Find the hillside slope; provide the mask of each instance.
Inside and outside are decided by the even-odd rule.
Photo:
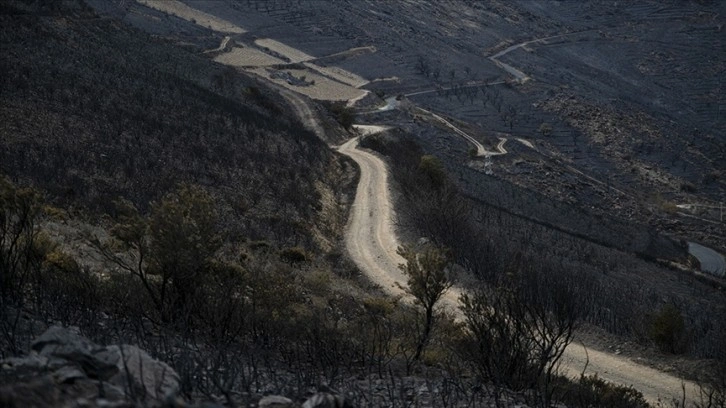
[[[217,64],[111,20],[102,19],[80,5],[73,11],[44,9],[25,11],[7,3],[0,18],[3,28],[0,43],[3,50],[0,107],[0,171],[20,183],[32,185],[46,192],[55,204],[105,212],[113,210],[112,200],[124,196],[143,210],[178,183],[194,183],[210,188],[226,208],[228,223],[240,223],[238,232],[252,239],[271,239],[294,245],[317,246],[311,236],[321,212],[321,195],[336,173],[341,174],[342,165],[321,140],[282,112],[287,109],[282,99],[265,90],[259,84]]]

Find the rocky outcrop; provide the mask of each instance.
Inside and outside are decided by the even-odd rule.
[[[165,363],[152,358],[144,351],[133,345],[107,346],[97,345],[70,329],[55,326],[50,328],[32,343],[30,355],[19,358],[10,358],[3,361],[0,373],[0,383],[6,384],[0,387],[0,406],[17,407],[78,407],[117,407],[136,406],[159,407],[179,390],[179,378],[176,372]]]
[[[139,399],[154,402],[160,402],[172,395],[176,394],[179,388],[179,375],[167,364],[154,359],[138,347],[126,345],[108,347],[108,352],[119,356],[117,364],[118,372],[109,380],[113,384],[119,384],[123,386],[124,390]]]
[[[258,408],[291,408],[295,407],[294,402],[290,399],[285,397],[274,395],[262,397],[258,403]]]
[[[353,408],[352,404],[345,400],[345,398],[338,394],[333,392],[329,392],[320,392],[310,397],[302,406],[302,408]]]
[[[353,408],[352,404],[336,392],[325,386],[322,386],[319,391],[308,398],[301,406],[295,403],[291,400],[285,397],[279,396],[266,396],[261,399],[258,404],[258,408]]]
[[[213,402],[200,405],[190,405],[178,398],[180,376],[168,365],[153,358],[146,352],[133,345],[116,345],[104,346],[93,343],[72,329],[53,326],[32,342],[30,353],[26,356],[9,358],[0,362],[0,406],[12,408],[53,407],[102,407],[106,408],[143,407],[187,408],[196,406],[217,407]],[[258,408],[344,408],[353,407],[341,395],[327,387],[323,386],[302,404],[282,396],[264,396],[258,402]]]

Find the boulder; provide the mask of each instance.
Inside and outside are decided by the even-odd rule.
[[[2,369],[7,370],[12,369],[16,372],[31,371],[35,371],[48,368],[49,366],[49,360],[45,357],[33,354],[23,357],[13,357],[3,360],[2,365]]]
[[[306,400],[302,407],[303,408],[352,408],[353,406],[350,402],[346,401],[344,397],[336,393],[326,392],[318,392]]]
[[[78,366],[86,373],[89,378],[101,380],[107,380],[119,372],[117,364],[118,356],[108,353],[105,347],[99,346],[67,328],[52,326],[32,343],[31,348],[41,356],[47,358],[49,367],[56,368],[63,366],[70,362]]]
[[[57,383],[64,384],[69,384],[81,379],[85,379],[87,377],[85,373],[80,369],[76,367],[71,365],[67,365],[60,368],[53,373],[53,377],[54,377]]]
[[[177,373],[167,364],[151,357],[143,350],[133,345],[124,345],[120,346],[109,346],[107,350],[109,354],[118,356],[117,363],[117,374],[110,379],[111,383],[123,388],[134,400],[143,400],[155,405],[160,405],[169,397],[178,392],[180,379]]]
[[[161,407],[179,390],[179,376],[170,366],[151,357],[144,351],[135,346],[127,345],[106,347],[95,344],[72,330],[55,326],[49,329],[34,341],[31,347],[35,353],[22,357],[10,358],[2,361],[0,373],[0,407],[39,407],[44,406],[71,407]]]
[[[293,401],[288,398],[280,396],[273,395],[269,396],[264,396],[258,403],[258,408],[290,408],[294,407]]]

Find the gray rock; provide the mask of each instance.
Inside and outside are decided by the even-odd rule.
[[[31,343],[31,349],[44,356],[51,355],[67,355],[82,352],[90,353],[92,349],[97,347],[97,346],[70,329],[57,326],[52,326]]]
[[[96,399],[95,404],[96,408],[133,408],[133,405],[127,402],[123,401],[106,399]]]
[[[258,404],[258,408],[293,408],[293,401],[285,397],[272,395],[273,396],[266,396],[261,399]]]
[[[124,389],[121,388],[108,382],[96,382],[97,391],[98,397],[103,398],[107,400],[114,401],[126,401],[126,395]]]
[[[153,359],[144,351],[135,346],[127,345],[121,346],[109,346],[106,350],[110,353],[116,353],[119,357],[117,363],[118,373],[109,380],[113,384],[122,387],[134,400],[143,400],[152,405],[161,405],[171,395],[179,391],[179,376],[170,366],[163,362]]]
[[[116,367],[116,369],[109,368],[108,371],[105,371],[103,377],[101,375],[97,375],[97,378],[104,380],[106,380],[110,378],[117,373],[117,369],[119,369],[120,357],[119,353],[109,347],[104,347],[97,350],[93,354],[94,359],[95,359],[99,366],[106,367]]]
[[[54,325],[32,343],[33,354],[20,358],[10,358],[2,361],[2,377],[15,380],[7,384],[0,384],[0,406],[21,407],[45,406],[72,407],[159,407],[164,405],[170,395],[174,395],[179,390],[179,377],[169,365],[151,358],[147,353],[137,347],[128,345],[107,347],[97,345],[71,330]]]
[[[104,347],[99,346],[82,337],[78,334],[68,329],[54,325],[33,342],[31,348],[41,356],[49,359],[49,366],[53,368],[64,365],[63,360],[75,363],[91,378],[106,380],[118,373],[117,362],[113,354],[109,354]]]
[[[53,373],[53,377],[55,378],[57,383],[63,384],[68,383],[72,383],[79,379],[87,378],[85,373],[77,367],[71,365],[67,365],[57,370]]]
[[[352,408],[352,404],[345,400],[345,398],[339,395],[334,393],[324,392],[319,392],[310,397],[302,406],[302,408]]]
[[[104,396],[100,395],[99,381],[85,378],[75,380],[71,383],[61,384],[56,385],[60,389],[63,396],[71,400],[85,399],[89,401],[93,402],[98,398],[103,398]],[[123,396],[119,399],[124,400]]]
[[[2,369],[28,370],[38,370],[43,369],[48,367],[49,363],[48,358],[34,354],[23,357],[11,357],[2,361]]]

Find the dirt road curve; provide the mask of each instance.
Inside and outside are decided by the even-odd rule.
[[[507,140],[506,138],[500,138],[500,141],[497,146],[497,151],[489,151],[479,142],[475,138],[463,131],[441,116],[430,111],[419,107],[419,111],[429,115],[442,123],[474,145],[477,151],[477,156],[484,157],[488,157],[506,154],[507,152],[504,146]]]
[[[307,129],[315,133],[315,135],[323,140],[327,140],[325,136],[325,131],[321,125],[317,116],[306,100],[302,96],[283,87],[271,83],[274,87],[292,106],[296,115]]]
[[[357,148],[359,138],[353,138],[338,148],[339,152],[350,157],[360,165],[360,178],[346,233],[346,247],[352,259],[371,281],[377,283],[391,296],[405,296],[406,278],[397,266],[406,262],[396,251],[399,244],[393,226],[394,213],[391,202],[387,168],[384,162],[373,154]],[[458,301],[461,291],[457,288],[452,288],[442,299],[449,310],[456,311]],[[355,126],[362,134],[385,130],[385,127],[365,126]]]
[[[355,160],[360,167],[360,179],[352,208],[345,240],[348,252],[359,268],[367,274],[371,281],[377,283],[388,293],[395,296],[402,294],[401,286],[407,282],[397,266],[405,261],[395,252],[398,245],[392,226],[393,216],[386,167],[383,161],[374,155],[356,148],[359,140],[354,138],[339,147],[339,151]]]
[[[339,152],[352,158],[360,167],[360,177],[346,232],[346,247],[352,259],[371,281],[380,285],[384,291],[393,296],[404,296],[405,278],[397,266],[405,261],[395,252],[399,244],[393,227],[394,213],[391,201],[387,167],[383,161],[373,154],[358,148],[358,138],[353,138],[339,147]],[[586,354],[583,345],[573,344],[567,349],[563,359],[562,369],[567,375],[578,376],[589,359],[586,372],[616,383],[632,386],[642,392],[650,402],[668,401],[681,395],[681,379],[636,363],[624,357],[588,349]],[[282,91],[283,95],[289,100],[303,123],[321,137],[324,131],[306,100],[288,91]],[[457,312],[458,299],[462,289],[454,287],[441,299],[448,310]],[[685,383],[689,400],[695,399],[695,384]],[[384,130],[386,127],[364,126],[359,131],[369,133]],[[499,146],[500,152],[504,146]]]
[[[499,60],[499,58],[515,50],[531,44],[539,43],[554,39],[562,38],[576,34],[580,34],[594,30],[583,30],[546,37],[531,40],[523,42],[510,46],[503,50],[489,57],[489,59],[499,67],[507,72],[520,82],[525,82],[531,78],[523,72],[510,65]]]
[[[684,382],[680,379],[671,375],[637,363],[624,357],[587,348],[587,354],[582,344],[572,344],[566,349],[563,359],[562,372],[570,377],[579,376],[589,357],[586,374],[596,374],[601,378],[611,382],[631,386],[641,392],[648,401],[654,404],[660,400],[669,403],[674,399],[681,400],[683,396],[682,384],[685,384],[687,401],[695,401],[698,393],[696,385],[690,382]]]
[[[372,281],[378,283],[388,293],[395,296],[404,295],[401,286],[405,284],[405,278],[396,266],[404,261],[395,251],[398,245],[392,223],[394,213],[391,205],[386,164],[373,154],[356,148],[359,140],[355,138],[340,146],[339,151],[355,160],[360,166],[360,179],[348,226],[346,237],[346,245],[351,257],[361,270],[365,272]],[[582,344],[573,344],[567,349],[563,359],[563,371],[570,376],[578,376],[588,361],[586,373],[595,374],[609,381],[632,386],[642,392],[650,402],[669,401],[673,398],[679,398],[682,392],[680,379],[654,369],[635,363],[627,358],[590,349],[586,353]],[[453,288],[443,300],[449,310],[455,311],[458,297],[461,292],[460,288]],[[685,383],[689,399],[695,398],[695,384]]]

